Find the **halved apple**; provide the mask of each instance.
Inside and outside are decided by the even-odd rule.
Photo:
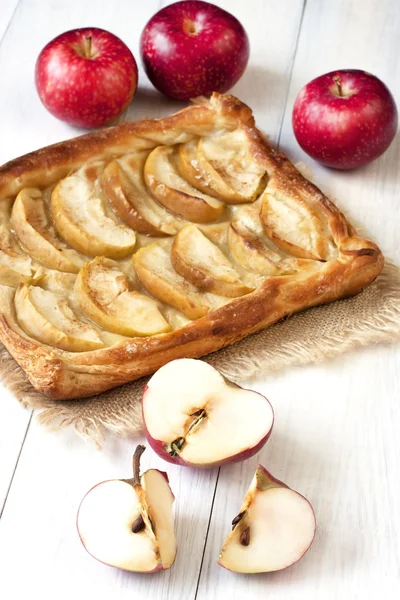
[[[181,144],[179,148],[179,168],[182,175],[193,187],[209,195],[222,199],[229,204],[238,204],[251,202],[261,190],[260,183],[264,171],[254,166],[256,172],[252,173],[251,166],[243,169],[243,164],[236,160],[237,155],[231,156],[231,149],[229,149],[229,159],[227,159],[223,145],[219,146],[214,137],[208,143],[202,139]],[[205,154],[205,149],[214,159],[215,168]],[[248,161],[251,165],[254,161]]]
[[[210,307],[204,295],[200,294],[198,289],[187,281],[174,270],[171,262],[169,248],[156,243],[150,245],[142,248],[133,256],[133,261],[137,276],[145,289],[157,299],[179,310],[191,319],[197,319],[204,316],[209,311]]]
[[[316,528],[315,514],[311,505],[306,498],[272,476],[263,466],[259,465],[254,476],[247,494],[238,514],[232,521],[232,531],[225,540],[218,562],[222,566],[232,571],[242,573],[254,573],[278,571],[286,568],[300,560],[310,547],[314,537]]]
[[[177,549],[173,523],[172,508],[174,497],[169,485],[167,474],[155,469],[151,469],[140,475],[139,458],[145,447],[138,445],[134,457],[134,475],[132,479],[108,480],[94,486],[85,496],[80,505],[77,518],[77,527],[80,538],[87,552],[101,562],[114,567],[130,571],[148,573],[170,568],[174,562]]]
[[[60,181],[54,189],[51,196],[51,214],[58,233],[69,244],[78,251],[90,256],[103,255],[112,258],[123,258],[132,252],[135,246],[136,240],[135,232],[129,227],[117,219],[113,212],[107,206],[100,192],[85,174],[85,171],[81,171]]]
[[[97,257],[91,262],[85,265],[78,274],[75,285],[75,296],[84,314],[97,324],[109,331],[127,336],[148,336],[166,332],[171,329],[159,310],[156,301],[136,291],[130,291],[127,275],[118,270],[105,267],[105,258]]]
[[[105,346],[95,330],[87,324],[79,320],[71,309],[66,298],[38,287],[21,284],[16,291],[14,303],[18,322],[27,334],[43,343],[65,350],[73,352],[79,352],[99,349]]]
[[[17,242],[11,228],[10,217],[12,205],[12,199],[3,199],[0,203],[0,284],[12,287],[16,287],[21,283],[30,281],[33,275],[34,271],[32,260],[22,249]]]
[[[52,269],[65,272],[77,273],[85,261],[74,250],[68,248],[56,235],[52,225],[46,213],[45,205],[41,191],[36,188],[25,188],[18,194],[13,206],[11,216],[11,224],[19,241],[30,254],[44,265]]]
[[[172,246],[171,259],[175,270],[193,284],[202,289],[216,294],[228,297],[238,297],[250,292],[254,289],[245,285],[240,279],[239,274],[218,246],[212,243],[194,224],[187,226],[178,233]]]
[[[177,165],[177,151],[174,147],[164,146],[158,146],[149,155],[144,166],[144,176],[147,187],[159,203],[176,214],[196,223],[206,223],[214,221],[220,218],[224,210],[224,204],[220,201],[195,189],[180,176]]]
[[[148,235],[174,235],[181,227],[179,220],[168,212],[154,200],[147,190],[143,178],[143,171],[148,152],[138,152],[110,162],[105,168],[102,175],[102,184],[104,192],[112,207],[119,217],[137,232]]]
[[[276,189],[272,185],[267,187],[262,197],[262,202],[260,214],[261,221],[267,234],[277,247],[290,254],[297,257],[318,260],[326,260],[330,257],[331,247],[324,231],[324,225],[318,211],[294,189],[289,193]]]
[[[272,407],[266,398],[253,390],[246,390],[224,379],[220,373],[210,365],[200,360],[188,359],[176,359],[160,368],[150,379],[143,393],[143,417],[147,439],[156,453],[169,462],[186,466],[207,467],[214,467],[222,464],[241,461],[255,454],[266,442],[272,430],[274,420]]]

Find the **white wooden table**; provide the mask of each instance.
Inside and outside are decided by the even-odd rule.
[[[30,412],[21,408],[8,391],[0,388],[0,598],[70,598],[176,600],[253,599],[269,597],[279,600],[352,599],[376,596],[387,599],[400,597],[400,434],[400,347],[381,346],[351,353],[323,365],[298,368],[249,383],[267,395],[275,408],[276,420],[272,438],[258,456],[242,464],[209,471],[191,471],[164,464],[149,450],[144,456],[144,466],[167,467],[176,498],[175,513],[179,550],[173,569],[151,576],[124,573],[97,563],[82,548],[74,525],[80,497],[96,482],[129,474],[135,440],[109,437],[101,453],[69,430],[54,434],[42,428]],[[399,135],[386,155],[368,167],[351,173],[334,172],[318,166],[304,155],[296,143],[291,128],[291,112],[295,96],[304,83],[318,75],[336,68],[363,68],[384,79],[400,104],[400,13],[398,0],[220,0],[215,3],[233,12],[247,28],[251,43],[251,59],[246,73],[233,91],[254,109],[258,125],[296,161],[303,160],[311,165],[317,182],[354,216],[392,259],[400,263],[399,235],[400,213],[400,140]],[[151,15],[167,2],[151,0],[0,0],[0,163],[38,147],[73,136],[80,132],[52,118],[41,105],[33,85],[34,62],[43,44],[67,29],[89,25],[106,28],[123,38],[139,60],[138,43],[141,30]],[[240,577],[217,566],[216,560],[231,519],[237,512],[258,461],[264,463],[275,475],[310,498],[317,514],[318,532],[312,548],[301,562],[282,573]],[[127,117],[164,116],[180,106],[157,95],[140,69],[140,89]]]

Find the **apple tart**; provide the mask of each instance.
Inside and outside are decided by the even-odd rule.
[[[151,373],[170,360],[182,357],[199,357],[233,343],[297,311],[358,293],[375,279],[383,266],[383,256],[375,244],[359,237],[338,209],[311,183],[304,178],[283,154],[272,149],[256,128],[251,110],[235,97],[213,93],[210,100],[195,104],[167,118],[126,124],[98,131],[33,152],[0,167],[0,339],[38,390],[55,399],[79,398],[95,394]]]

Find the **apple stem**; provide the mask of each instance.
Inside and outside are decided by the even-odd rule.
[[[339,76],[334,76],[333,79],[337,87],[339,97],[343,97],[342,87],[341,84],[341,80]]]
[[[90,35],[86,36],[85,37],[85,58],[89,59],[92,58],[92,36]]]
[[[145,450],[145,446],[142,445],[138,445],[133,456],[133,481],[134,485],[140,485],[140,460],[141,456]]]

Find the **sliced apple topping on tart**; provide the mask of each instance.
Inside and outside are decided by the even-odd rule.
[[[327,260],[330,256],[332,249],[329,238],[326,234],[324,221],[317,209],[294,189],[289,193],[280,188],[279,182],[271,181],[272,186],[268,185],[262,197],[262,202],[260,214],[261,221],[267,234],[277,247],[295,257],[317,260]]]
[[[202,192],[223,200],[229,204],[239,204],[253,201],[263,189],[265,170],[257,164],[246,149],[247,144],[243,140],[243,146],[237,147],[237,139],[234,152],[229,146],[229,142],[234,134],[229,133],[221,136],[212,136],[211,138],[192,141],[179,146],[179,167],[182,174],[191,185]]]
[[[65,297],[38,287],[21,284],[16,291],[14,303],[18,322],[27,334],[43,343],[68,351],[77,352],[94,350],[105,347],[105,345],[95,330],[90,326],[77,318]]]
[[[170,326],[159,310],[156,301],[137,291],[131,291],[127,276],[119,270],[108,268],[105,264],[104,258],[98,257],[83,267],[77,277],[75,285],[75,295],[81,309],[85,315],[98,325],[109,331],[127,336],[148,336],[166,332],[170,330]]]
[[[102,175],[102,185],[105,194],[116,214],[127,224],[139,233],[156,236],[163,235],[174,235],[183,225],[180,221],[154,200],[147,190],[143,177],[143,171],[148,152],[138,152],[110,162],[105,168]]]
[[[33,275],[34,271],[31,258],[23,252],[22,248],[19,246],[11,229],[10,216],[12,204],[12,199],[5,199],[0,202],[0,284],[12,287],[16,287],[21,283],[30,281]]]
[[[254,288],[246,286],[240,279],[240,275],[218,246],[214,244],[194,225],[188,225],[178,233],[172,246],[171,257],[172,263],[176,271],[190,282],[203,290],[227,297],[238,297],[251,292]]]
[[[211,196],[203,193],[195,189],[180,175],[177,164],[177,151],[174,147],[164,146],[158,146],[149,155],[144,166],[144,174],[146,185],[156,200],[167,209],[184,218],[197,223],[206,223],[215,221],[220,218],[224,210],[224,203]]]
[[[13,206],[11,216],[11,223],[18,239],[23,247],[28,251],[31,256],[49,268],[64,272],[77,273],[84,262],[75,250],[68,248],[57,236],[47,214],[45,205],[41,191],[35,188],[25,188],[18,194]]]
[[[101,190],[87,177],[86,172],[82,170],[60,181],[52,192],[51,199],[51,214],[57,230],[61,237],[76,250],[92,257],[102,255],[112,258],[123,258],[133,251],[136,241],[136,236],[133,230],[117,218],[102,196]]]
[[[155,243],[138,250],[133,257],[133,261],[137,276],[145,289],[157,299],[175,308],[191,319],[197,319],[206,315],[212,305],[212,301],[204,294],[200,293],[198,289],[174,270],[170,256],[170,247]],[[219,299],[214,297],[217,304]]]

